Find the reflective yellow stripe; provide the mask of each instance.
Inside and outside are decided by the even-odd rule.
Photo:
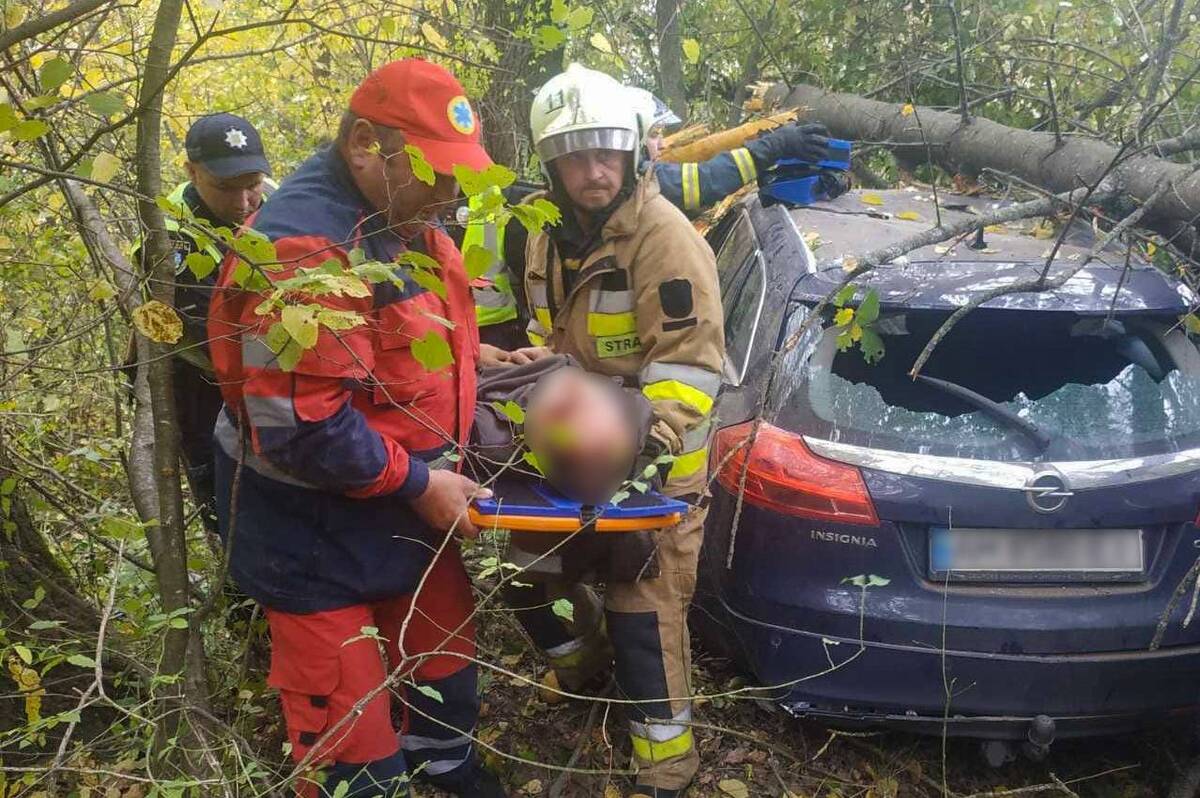
[[[636,331],[636,318],[634,312],[610,313],[589,313],[587,315],[587,327],[589,335],[597,337],[620,335]]]
[[[549,309],[545,307],[535,307],[535,317],[545,330],[548,331],[552,328],[552,323]]]
[[[678,455],[672,463],[668,476],[668,480],[682,479],[693,475],[706,467],[708,459],[708,447]]]
[[[546,346],[546,339],[542,336],[527,330],[527,337],[533,346]]]
[[[752,157],[749,151],[745,147],[732,150],[731,154],[738,168],[741,177],[744,183],[749,183],[755,179],[757,175],[756,168]]]
[[[631,735],[632,747],[637,758],[645,762],[660,762],[686,754],[691,750],[694,744],[692,731],[689,727],[683,734],[662,742],[657,742],[635,735]]]
[[[686,163],[682,165],[681,174],[682,195],[685,209],[690,210],[698,209],[700,205],[699,165],[695,163]]]
[[[693,407],[706,416],[711,410],[714,402],[713,398],[699,389],[675,380],[665,380],[643,386],[642,391],[646,398],[652,401],[667,400],[676,400]]]

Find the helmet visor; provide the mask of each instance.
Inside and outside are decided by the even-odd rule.
[[[577,151],[604,149],[633,152],[637,145],[637,136],[634,131],[623,128],[593,128],[581,130],[569,131],[548,137],[536,145],[537,153],[543,162],[548,162]]]

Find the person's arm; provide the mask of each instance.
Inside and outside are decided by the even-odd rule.
[[[643,365],[638,375],[642,393],[651,403],[654,419],[649,436],[663,451],[675,456],[668,478],[688,478],[706,467],[711,411],[720,386],[724,347],[723,318],[713,253],[700,235],[678,216],[659,220],[657,227],[646,235],[636,256],[633,274],[638,332],[642,347]]]
[[[420,458],[412,458],[398,442],[377,432],[352,404],[349,382],[368,379],[374,366],[373,330],[369,322],[344,331],[320,330],[316,347],[305,351],[293,371],[283,371],[262,338],[280,315],[261,317],[254,315],[255,302],[248,302],[242,322],[249,331],[242,336],[244,375],[243,397],[256,453],[290,476],[322,489],[361,498],[389,494],[409,498],[421,495],[430,479],[428,469]],[[298,267],[313,267],[334,256],[346,263],[346,255],[326,240],[307,237],[282,239],[275,243],[279,261]],[[309,302],[334,310],[356,312],[368,322],[373,299],[326,295],[305,298]]]
[[[746,184],[756,179],[758,172],[754,160],[746,148],[738,148],[718,155],[701,163],[689,163],[655,162],[654,168],[663,196],[689,215],[694,215],[717,203]]]

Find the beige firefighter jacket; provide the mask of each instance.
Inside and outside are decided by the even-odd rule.
[[[652,405],[655,419],[649,435],[674,457],[663,491],[671,496],[687,496],[704,492],[712,410],[721,382],[724,353],[723,317],[713,252],[680,211],[661,195],[652,173],[640,182],[631,197],[610,216],[594,249],[580,262],[562,263],[547,231],[531,236],[527,244],[525,281],[531,319],[529,329],[531,341],[544,343],[556,352],[573,356],[589,371],[622,378],[629,387],[639,387]],[[571,293],[564,294],[563,268],[579,270]],[[557,270],[548,284],[548,268]]]

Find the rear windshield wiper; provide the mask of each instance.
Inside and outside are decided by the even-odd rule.
[[[1051,438],[1044,430],[1007,407],[984,396],[970,389],[952,382],[920,374],[915,379],[976,406],[988,417],[1023,433],[1035,443],[1039,454],[1043,453],[1050,446]]]

